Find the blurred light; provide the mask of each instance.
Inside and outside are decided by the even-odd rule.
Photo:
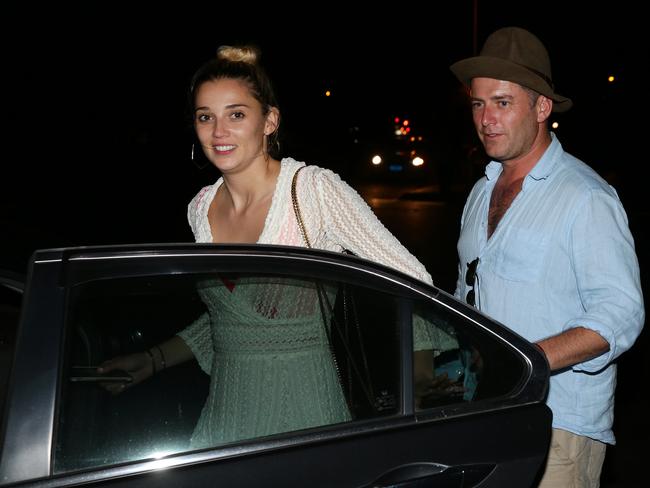
[[[553,129],[557,129],[559,127],[559,123],[557,122],[553,122],[551,125],[551,126]]]
[[[422,166],[424,164],[424,160],[420,157],[414,157],[412,161],[412,165],[416,167]]]
[[[378,155],[376,155],[372,157],[371,161],[373,165],[378,165],[382,163],[382,158]]]
[[[147,467],[152,470],[159,470],[167,468],[172,465],[175,460],[175,458],[163,458],[161,459],[157,459],[153,461],[149,462]]]
[[[415,142],[416,139],[415,136],[411,136],[410,139],[411,142]]]
[[[608,80],[610,83],[615,81],[615,77],[612,75],[611,74],[608,78]]]
[[[402,128],[400,128],[395,130],[395,134],[396,136],[400,136],[402,133]]]
[[[174,453],[178,451],[169,450],[171,451],[160,451],[152,453],[151,456],[152,457],[155,459],[161,459]]]
[[[422,136],[418,136],[417,140],[420,141],[424,140],[423,139],[423,137]]]
[[[166,468],[174,464],[176,459],[172,457],[165,457],[179,451],[177,450],[172,450],[168,451],[163,451],[155,452],[150,455],[153,459],[153,460],[147,463],[149,469],[157,470]],[[183,449],[179,447],[180,451]]]
[[[395,117],[394,119],[394,123],[397,124],[399,124],[400,120],[400,118],[399,117]]]
[[[409,133],[411,129],[410,127],[406,127],[405,132],[408,133]]]
[[[326,90],[325,92],[325,96],[327,97],[331,96],[331,92],[330,90]]]
[[[410,125],[409,124],[409,120],[407,119],[406,119],[403,121],[403,125],[406,126]]]

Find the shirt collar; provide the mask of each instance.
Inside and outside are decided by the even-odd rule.
[[[551,143],[540,159],[529,173],[524,184],[524,188],[529,178],[537,181],[546,179],[551,173],[557,164],[563,151],[561,144],[553,132],[550,132],[551,138]],[[486,167],[485,172],[486,178],[490,181],[497,178],[502,171],[502,164],[497,161],[491,161]]]

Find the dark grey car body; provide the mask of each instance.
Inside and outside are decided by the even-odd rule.
[[[113,486],[234,487],[265,486],[354,487],[377,486],[485,487],[530,486],[545,458],[549,442],[551,413],[544,403],[548,385],[549,367],[540,352],[524,339],[442,291],[392,269],[343,254],[278,246],[149,245],[45,250],[34,254],[29,270],[15,340],[10,344],[13,356],[10,369],[3,374],[9,385],[3,401],[3,417],[0,459],[0,486]],[[241,441],[199,450],[183,449],[158,457],[119,454],[114,460],[84,458],[78,433],[69,434],[69,424],[94,426],[103,422],[101,415],[131,412],[156,417],[158,407],[141,398],[126,406],[106,407],[113,401],[94,392],[80,406],[73,406],[67,374],[71,324],[76,319],[79,290],[113,283],[147,283],[152,286],[165,280],[186,279],[208,273],[278,275],[330,282],[345,282],[379,295],[376,304],[388,297],[396,303],[395,338],[395,407],[389,414]],[[483,356],[480,390],[471,400],[447,400],[416,409],[414,397],[412,304],[444,313],[458,334],[466,335]],[[130,422],[121,420],[110,432],[124,428],[123,439],[140,436],[138,429],[129,434]],[[152,298],[148,289],[128,294],[130,302]],[[113,452],[120,449],[118,436],[111,444]],[[80,411],[89,418],[71,416],[72,411]],[[180,393],[176,410],[180,410],[184,393]],[[166,314],[163,300],[155,305]],[[173,395],[159,397],[174,402]],[[118,312],[107,309],[105,315]]]

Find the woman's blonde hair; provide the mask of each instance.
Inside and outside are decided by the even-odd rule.
[[[259,50],[251,46],[245,46],[237,47],[224,45],[219,47],[217,51],[217,58],[232,62],[241,62],[256,65],[259,55]]]

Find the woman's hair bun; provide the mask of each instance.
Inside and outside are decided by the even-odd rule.
[[[217,59],[233,62],[241,62],[254,65],[257,61],[259,56],[259,52],[256,48],[249,46],[229,46],[225,45],[218,48],[217,53]]]

